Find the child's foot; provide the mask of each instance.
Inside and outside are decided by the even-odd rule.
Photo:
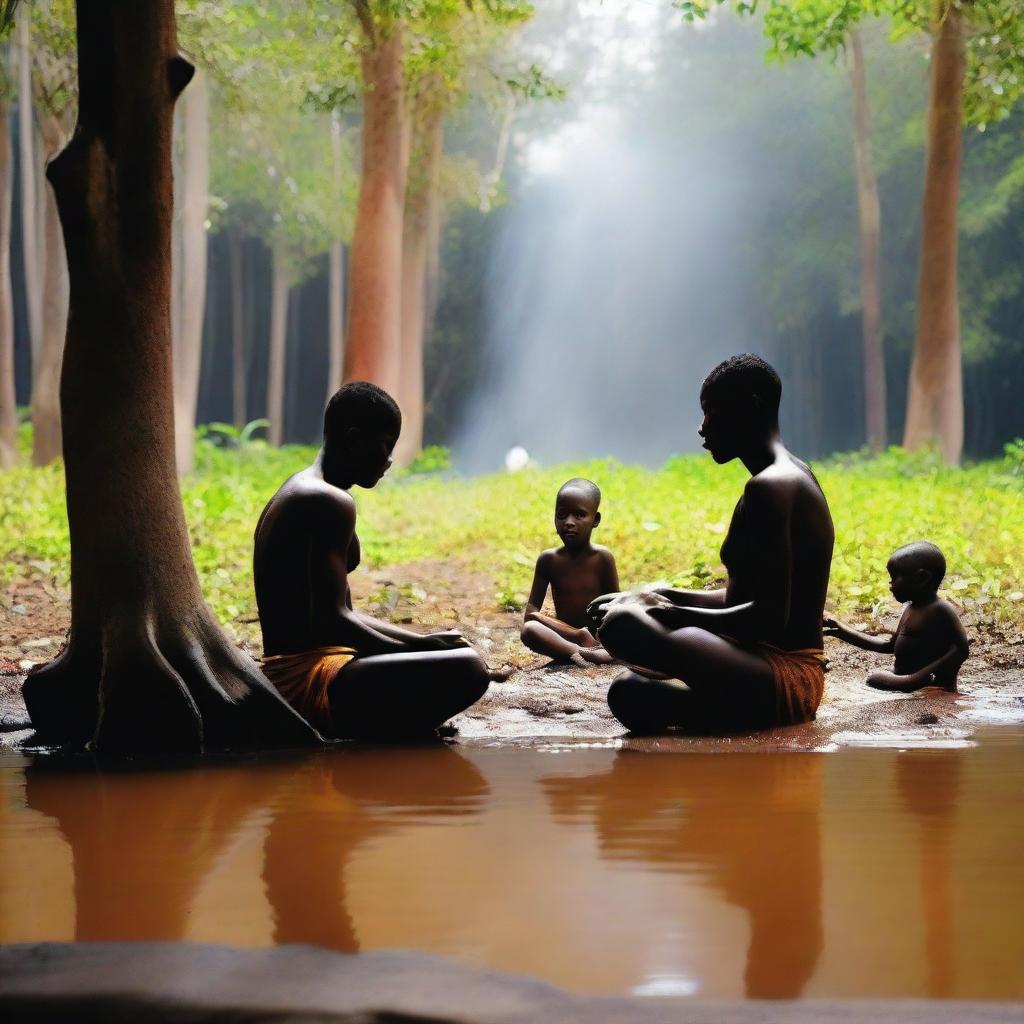
[[[488,667],[488,677],[491,682],[504,682],[513,674],[513,668],[506,666],[497,669]]]
[[[583,655],[582,649],[579,649],[568,658],[568,663],[580,667],[589,667],[589,664]]]
[[[878,672],[869,676],[866,680],[868,686],[882,691],[908,693],[915,692],[933,684],[930,676],[922,680],[918,680],[911,676],[902,676],[886,672]]]
[[[581,647],[579,653],[586,663],[596,665],[606,665],[615,664],[616,660],[606,649],[601,646],[594,647]]]

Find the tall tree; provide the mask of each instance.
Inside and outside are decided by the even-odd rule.
[[[330,241],[328,268],[328,371],[326,396],[328,400],[341,385],[343,378],[344,344],[344,289],[343,285],[344,261],[344,242],[339,234]],[[332,185],[337,195],[341,195],[344,183],[345,162],[343,153],[342,134],[339,112],[333,109],[331,116]]]
[[[351,0],[362,30],[361,57],[363,87],[362,170],[349,265],[347,334],[344,357],[344,379],[369,379],[394,395],[398,391],[401,336],[402,257],[402,227],[408,157],[405,91],[403,72],[405,23],[389,9],[374,14],[370,0]]]
[[[936,446],[949,464],[959,462],[963,447],[964,407],[957,263],[960,166],[963,121],[982,124],[1007,117],[1017,99],[1024,94],[1024,20],[1017,0],[850,0],[838,6],[828,0],[768,0],[764,5],[765,30],[771,40],[771,52],[779,56],[835,49],[864,18],[881,14],[890,15],[896,35],[925,31],[931,39],[931,66],[921,248],[918,281],[916,333],[903,441],[905,447]],[[685,19],[703,18],[711,4],[725,0],[678,0]],[[759,5],[736,0],[736,8],[746,14],[756,10]]]
[[[210,172],[209,151],[210,134],[208,85],[206,72],[198,69],[183,100],[182,133],[183,152],[180,194],[182,202],[180,237],[180,262],[176,269],[179,314],[174,337],[174,377],[176,460],[179,475],[191,470],[194,454],[194,433],[201,364],[207,278],[207,226]]]
[[[57,659],[29,675],[23,692],[39,738],[62,743],[90,742],[98,750],[167,749],[183,751],[250,746],[298,745],[316,742],[316,735],[278,696],[252,662],[228,641],[203,601],[191,556],[174,461],[170,320],[171,142],[174,103],[192,76],[192,67],[177,52],[173,0],[78,0],[76,7],[79,97],[78,121],[71,142],[49,165],[65,238],[71,281],[70,308],[61,393],[71,558],[72,623],[69,644]]]
[[[0,469],[11,468],[17,461],[17,419],[15,386],[13,301],[10,268],[12,191],[13,175],[9,120],[9,101],[11,89],[7,53],[0,55]]]
[[[17,25],[18,45],[18,92],[20,193],[21,197],[20,213],[26,302],[31,352],[35,363],[42,341],[42,281],[43,255],[40,250],[40,237],[36,191],[36,158],[34,143],[36,135],[33,110],[31,28],[29,9],[22,9]]]
[[[868,446],[873,451],[881,451],[887,444],[887,390],[881,308],[880,267],[880,206],[876,174],[871,149],[869,109],[863,47],[860,30],[853,27],[848,36],[849,62],[854,115],[854,145],[860,241],[861,286],[865,421]]]

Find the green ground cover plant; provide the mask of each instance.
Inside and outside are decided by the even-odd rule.
[[[655,470],[603,460],[468,479],[454,475],[444,454],[434,450],[426,464],[387,479],[374,491],[356,491],[365,561],[375,568],[436,559],[442,572],[464,567],[491,576],[495,604],[514,611],[523,605],[538,551],[555,543],[552,521],[554,494],[568,476],[587,476],[602,486],[604,520],[594,538],[614,550],[624,587],[662,579],[687,587],[709,587],[723,578],[718,549],[746,476],[741,466],[716,467],[706,455],[677,456]],[[814,466],[831,504],[837,536],[829,604],[839,615],[867,624],[896,608],[888,592],[885,562],[892,549],[912,539],[929,538],[944,548],[950,567],[944,592],[962,608],[968,625],[1018,636],[1024,624],[1024,443],[1009,444],[1004,458],[951,470],[930,454],[912,456],[895,449],[874,458],[859,454],[838,456]],[[251,576],[252,531],[263,504],[286,477],[311,462],[315,450],[297,445],[274,449],[251,437],[198,441],[196,470],[183,481],[183,499],[192,537],[194,557],[207,598],[225,625],[244,635],[256,615]],[[41,469],[19,468],[0,473],[0,557],[4,581],[44,578],[64,587],[68,581],[68,541],[61,465]]]

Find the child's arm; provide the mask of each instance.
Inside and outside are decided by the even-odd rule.
[[[712,590],[683,590],[665,587],[655,589],[654,592],[674,605],[681,607],[702,608],[725,608],[727,591],[724,587]]]
[[[912,692],[926,686],[944,670],[953,670],[951,677],[953,681],[947,688],[955,690],[956,673],[966,658],[966,654],[958,644],[954,644],[939,658],[915,672],[907,675],[900,675],[888,672],[872,673],[866,680],[867,685],[877,689],[905,692]]]
[[[542,618],[540,610],[543,606],[549,585],[549,576],[547,566],[548,552],[543,552],[539,557],[536,564],[534,576],[529,596],[524,611],[524,624]]]
[[[875,636],[858,631],[830,617],[824,617],[823,622],[823,635],[839,639],[851,645],[870,652],[887,654],[893,653],[895,645],[895,635],[883,636]]]
[[[618,593],[620,589],[620,583],[614,556],[610,551],[606,551],[606,557],[604,567],[604,577],[602,583],[603,593]]]

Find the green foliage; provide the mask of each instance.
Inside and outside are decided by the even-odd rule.
[[[566,477],[584,474],[603,488],[602,523],[594,538],[614,551],[624,587],[661,579],[700,589],[722,580],[719,550],[734,504],[746,478],[740,466],[714,467],[705,456],[682,456],[655,471],[606,460],[472,479],[405,474],[356,496],[360,512],[359,532],[367,564],[392,566],[423,559],[459,562],[492,578],[496,605],[510,609],[522,607],[539,551],[556,543],[552,520],[554,496]],[[874,459],[862,453],[839,457],[815,467],[832,507],[837,534],[829,607],[840,615],[862,620],[896,610],[888,591],[885,564],[892,549],[913,539],[929,538],[944,548],[951,570],[944,591],[962,609],[969,624],[1010,631],[1024,627],[1024,522],[1019,514],[1024,488],[1024,440],[1007,447],[1006,458],[959,469],[946,468],[937,457],[891,450]],[[220,619],[241,634],[255,627],[251,569],[253,527],[263,506],[285,478],[313,460],[314,449],[298,447],[271,448],[259,439],[228,449],[201,438],[197,444],[197,469],[183,481],[183,500],[204,592]],[[5,578],[48,578],[66,587],[69,569],[62,468],[58,464],[42,469],[20,468],[0,473],[0,560]]]
[[[451,451],[446,447],[437,445],[431,445],[424,448],[413,460],[406,469],[407,475],[413,475],[444,472],[452,469]]]

